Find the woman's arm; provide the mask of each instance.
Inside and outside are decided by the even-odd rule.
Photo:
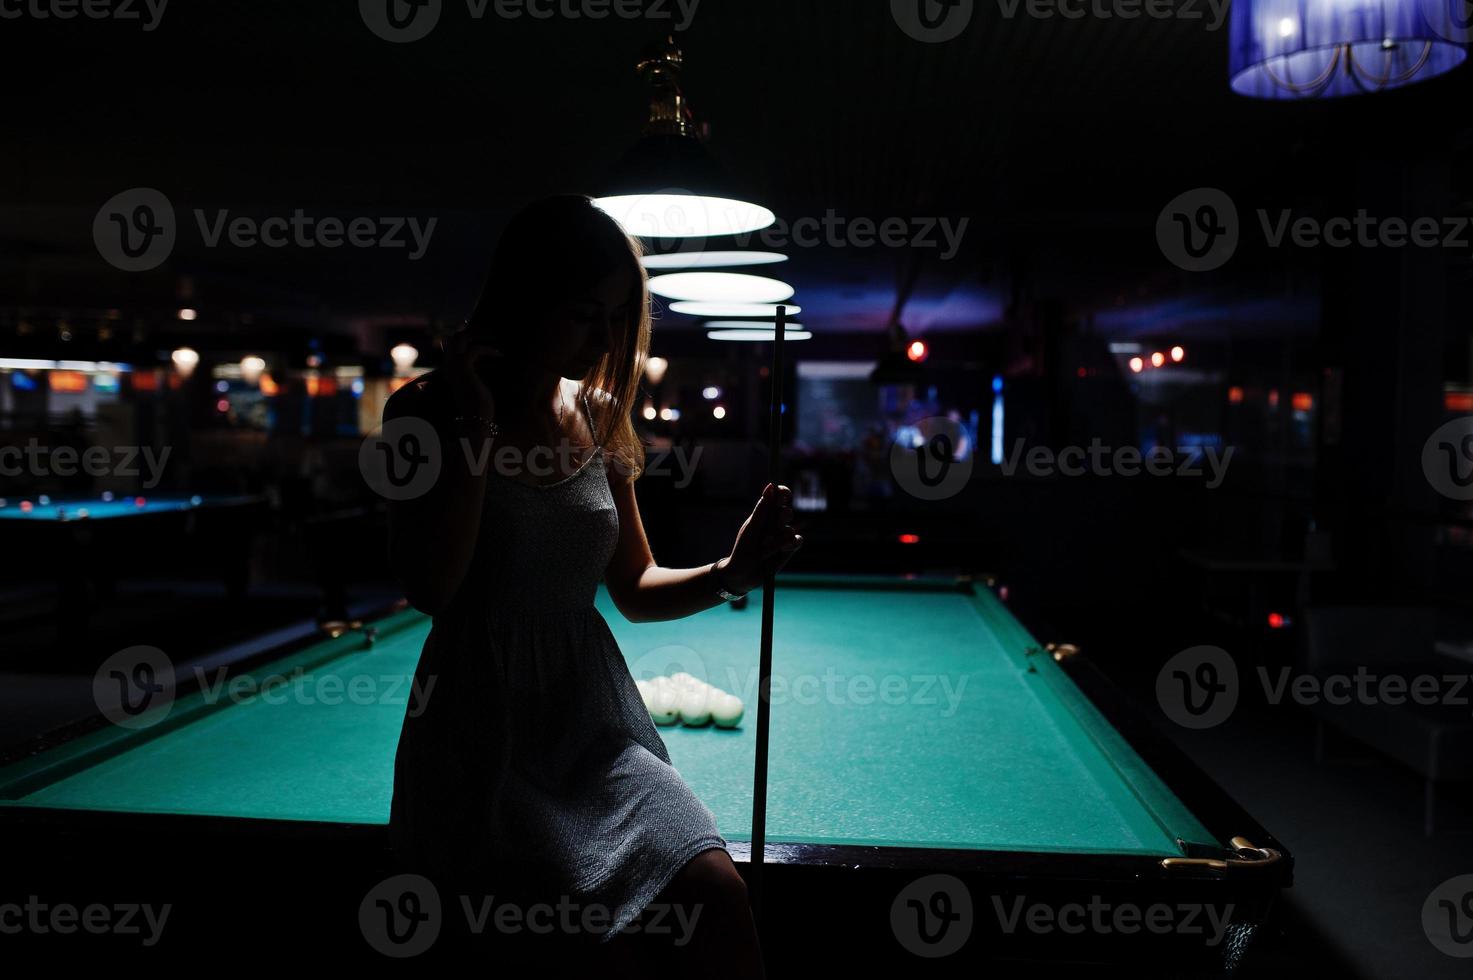
[[[464,464],[464,456],[458,451],[459,438],[470,433],[460,433],[433,393],[416,382],[401,389],[390,399],[384,414],[385,424],[394,419],[421,418],[433,425],[439,435],[441,466],[435,485],[421,497],[390,503],[390,564],[412,606],[432,616],[441,613],[456,595],[470,565],[478,535],[486,475]]]
[[[791,490],[770,485],[739,532],[730,555],[713,564],[690,569],[672,569],[656,566],[642,525],[632,481],[610,483],[620,522],[619,542],[606,574],[606,584],[617,609],[633,623],[679,619],[723,603],[717,585],[740,595],[760,586],[768,571],[777,572],[801,545],[802,540],[792,527]]]
[[[432,425],[439,436],[441,464],[439,476],[432,488],[422,496],[408,500],[390,502],[390,560],[395,576],[413,607],[432,615],[442,613],[457,594],[471,563],[479,533],[488,468],[472,468],[461,448],[463,440],[470,439],[473,449],[490,436],[477,419],[460,420],[454,395],[443,387],[447,379],[433,377],[407,385],[389,399],[383,419],[421,418]],[[495,404],[478,406],[488,418]]]

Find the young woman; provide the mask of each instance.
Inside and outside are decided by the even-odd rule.
[[[760,977],[761,961],[746,892],[711,814],[674,771],[614,638],[592,602],[601,579],[620,612],[634,622],[683,618],[751,590],[799,548],[787,487],[767,487],[728,555],[702,568],[672,569],[656,566],[642,528],[634,487],[643,458],[630,418],[650,340],[649,296],[638,246],[585,196],[543,199],[515,217],[498,246],[483,295],[466,329],[449,342],[445,366],[404,387],[390,399],[384,419],[419,418],[435,426],[441,443],[442,471],[430,493],[393,505],[391,558],[412,603],[435,618],[415,678],[427,695],[409,706],[398,750],[391,822],[401,849],[417,866],[462,883],[517,880],[535,894],[611,911],[602,937],[616,950],[683,958],[706,975]],[[690,935],[621,935],[649,906],[681,905]]]

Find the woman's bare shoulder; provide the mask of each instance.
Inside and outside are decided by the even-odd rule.
[[[448,405],[445,387],[437,372],[433,371],[407,382],[389,397],[385,405],[384,418],[389,419],[415,416],[429,418],[437,418],[443,416]]]

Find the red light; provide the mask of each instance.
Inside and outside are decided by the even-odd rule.
[[[920,340],[914,340],[908,346],[906,352],[908,359],[913,362],[918,363],[925,361],[929,355],[929,349],[926,343]]]
[[[1280,401],[1280,396],[1278,390],[1275,389],[1270,391],[1268,395],[1268,403],[1270,408],[1277,409]]]
[[[1171,348],[1170,355],[1171,360],[1176,363],[1179,363],[1183,361],[1186,353],[1184,348],[1180,346],[1175,346]]]
[[[1239,386],[1231,386],[1228,391],[1228,399],[1231,404],[1239,404],[1243,402],[1244,398],[1244,389]]]
[[[907,533],[905,534],[901,534],[898,539],[901,544],[909,545],[918,544],[920,540],[919,536],[915,534]]]
[[[1447,392],[1445,396],[1445,409],[1450,412],[1473,413],[1473,392]]]
[[[1268,614],[1267,620],[1268,628],[1276,630],[1285,628],[1291,625],[1291,620],[1287,617],[1277,612],[1272,612]]]
[[[1294,410],[1298,412],[1308,412],[1312,410],[1314,403],[1313,396],[1308,393],[1299,392],[1292,395],[1292,405]]]
[[[1085,378],[1088,376],[1088,372],[1087,368],[1083,367],[1079,367],[1076,373],[1078,378]]]
[[[132,388],[136,391],[158,391],[159,384],[157,372],[152,371],[138,371],[131,375]]]

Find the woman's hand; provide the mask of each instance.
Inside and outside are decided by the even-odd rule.
[[[478,416],[487,420],[494,420],[496,416],[496,400],[485,379],[485,367],[491,361],[502,356],[500,351],[474,339],[468,330],[462,330],[451,337],[446,344],[446,363],[443,369],[456,410],[459,414]]]
[[[767,574],[779,571],[802,544],[802,538],[791,525],[793,517],[791,489],[787,487],[768,484],[754,510],[739,531],[730,556],[718,563],[717,569],[722,585],[733,593],[744,594],[761,586]]]

